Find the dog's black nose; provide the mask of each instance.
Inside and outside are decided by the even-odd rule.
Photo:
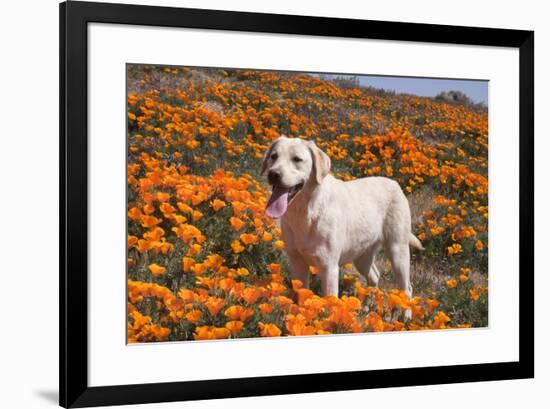
[[[268,180],[271,185],[275,185],[279,184],[281,176],[281,174],[277,171],[270,170],[268,173]]]

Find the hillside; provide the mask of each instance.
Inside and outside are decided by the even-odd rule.
[[[344,332],[487,325],[488,115],[486,109],[350,86],[305,74],[240,70],[205,69],[132,65],[128,67],[128,220],[129,338],[130,342]],[[260,173],[261,160],[266,149],[280,134],[312,140],[331,157],[333,174],[345,180],[375,175],[397,179],[407,195],[413,212],[413,230],[427,250],[414,256],[412,268],[415,299],[410,300],[392,287],[391,268],[382,256],[376,263],[384,273],[380,290],[369,287],[352,266],[342,266],[340,300],[326,300],[290,281],[279,228],[263,212],[271,190]],[[413,309],[414,321],[404,323],[401,314],[404,309]],[[319,288],[312,268],[314,293]]]

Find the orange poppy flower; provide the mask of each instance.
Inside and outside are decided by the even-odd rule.
[[[304,288],[300,288],[296,290],[295,290],[298,300],[297,299],[298,305],[302,306],[306,300],[314,295],[313,291]]]
[[[286,286],[278,282],[275,282],[275,281],[270,284],[269,283],[269,288],[271,296],[277,296],[281,294],[285,291],[286,291]]]
[[[146,215],[150,215],[150,214],[154,213],[155,209],[155,207],[153,205],[149,204],[145,204],[143,207],[143,211]]]
[[[244,210],[247,206],[243,203],[239,201],[236,201],[232,202],[232,205],[234,213],[235,216],[239,216]]]
[[[237,271],[237,275],[243,277],[245,277],[249,275],[250,274],[248,270],[249,269],[243,268],[238,268]]]
[[[220,328],[212,326],[200,326],[202,327],[197,327],[193,335],[195,340],[203,340],[222,339],[226,338],[230,335],[230,331],[226,328]]]
[[[186,255],[190,257],[193,257],[199,255],[202,250],[202,249],[201,245],[197,244],[192,244],[189,248],[189,249]]]
[[[262,295],[262,291],[259,288],[255,287],[248,287],[243,290],[241,295],[244,301],[250,305],[255,303],[258,298]]]
[[[183,301],[187,303],[191,303],[194,299],[194,292],[188,289],[185,289],[183,288],[178,291],[178,295]]]
[[[235,231],[237,231],[241,230],[245,223],[240,219],[236,217],[231,217],[230,219],[230,223],[232,227]]]
[[[148,268],[149,268],[150,272],[155,276],[158,276],[163,274],[166,272],[166,268],[158,265],[156,264],[150,264]]]
[[[277,240],[274,245],[276,249],[281,250],[285,248],[285,244],[284,241],[280,240]]]
[[[279,336],[283,333],[282,332],[276,325],[269,323],[265,324],[261,322],[259,323],[260,335],[260,336],[265,337],[275,337]]]
[[[236,254],[240,253],[245,250],[245,247],[241,245],[240,241],[239,240],[235,240],[231,243],[231,247],[234,253]]]
[[[270,272],[273,274],[280,274],[281,270],[281,264],[276,263],[272,263],[268,265]]]
[[[193,258],[187,257],[183,257],[182,261],[183,269],[184,272],[188,272],[192,270],[190,269],[195,265],[195,261]]]
[[[272,304],[265,303],[261,303],[263,304],[258,305],[258,307],[261,313],[265,315],[269,314],[274,311],[273,310],[274,308]]]
[[[285,324],[285,326],[288,331],[289,335],[294,336],[314,335],[316,331],[315,327],[311,326],[306,323],[304,318],[296,317],[297,318],[292,318],[288,320]]]
[[[446,283],[447,287],[451,289],[455,288],[457,285],[457,280],[453,279],[450,279],[446,281]]]
[[[434,299],[427,299],[426,302],[429,312],[433,312],[440,304],[439,301],[438,301]]]
[[[138,238],[135,236],[133,236],[129,235],[127,239],[127,243],[128,247],[129,248],[133,247],[138,241]]]
[[[295,292],[296,291],[304,286],[301,280],[293,279],[294,280],[291,280],[292,288]]]
[[[224,278],[219,281],[219,287],[226,292],[231,290],[236,283],[234,279],[230,278]]]
[[[162,192],[157,192],[156,197],[159,202],[163,203],[169,200],[170,198],[170,194]]]
[[[211,202],[210,203],[211,205],[215,212],[219,211],[222,208],[226,206],[226,204],[224,201],[217,199],[215,199]]]
[[[441,311],[440,310],[434,318],[434,322],[432,326],[432,328],[438,329],[442,329],[446,328],[446,324],[451,320],[444,312]]]
[[[185,213],[190,213],[193,211],[192,207],[191,207],[185,203],[181,202],[178,202],[177,205],[180,210],[181,211]]]
[[[375,332],[380,332],[384,331],[385,327],[384,322],[380,315],[373,311],[371,311],[368,315],[365,321],[365,325],[370,329]]]
[[[202,312],[199,310],[192,310],[185,314],[185,318],[189,321],[195,324],[200,320],[202,316]]]
[[[204,264],[210,267],[215,271],[217,271],[222,265],[225,260],[224,258],[217,254],[210,254],[204,262]]]
[[[242,321],[237,321],[233,320],[235,321],[229,321],[225,324],[225,328],[229,330],[232,335],[235,335],[242,331],[244,324]]]
[[[358,298],[351,296],[343,296],[342,299],[346,308],[350,310],[357,310],[361,309],[362,305],[360,300]]]
[[[485,246],[484,245],[480,240],[477,240],[475,244],[475,248],[479,251],[483,250]]]
[[[239,320],[244,322],[245,321],[251,316],[255,313],[253,309],[237,305],[234,305],[230,307],[223,313],[232,320]]]
[[[162,220],[157,218],[153,216],[146,215],[142,215],[141,218],[141,225],[146,228],[150,228],[154,227],[162,221]]]
[[[258,236],[251,234],[245,233],[240,235],[240,238],[243,243],[247,245],[251,244],[255,244],[258,243]]]
[[[203,213],[197,210],[193,210],[191,214],[192,215],[192,219],[193,221],[197,221],[199,220],[203,217]]]
[[[159,227],[154,227],[152,230],[143,234],[144,238],[151,241],[159,241],[161,238],[165,233],[163,229]]]
[[[197,194],[191,196],[191,201],[194,207],[195,206],[196,206],[207,200],[208,197],[207,196],[204,192],[199,191]]]
[[[449,255],[453,255],[462,252],[462,247],[460,244],[456,243],[453,244],[453,245],[447,248],[447,251]]]
[[[206,272],[208,268],[208,265],[205,263],[194,263],[190,268],[190,269],[196,276],[200,276]]]
[[[140,208],[134,207],[128,211],[128,217],[133,220],[136,220],[140,218],[141,214]]]
[[[210,313],[213,317],[216,316],[221,309],[225,304],[225,300],[220,298],[214,297],[209,297],[205,303],[206,306]]]

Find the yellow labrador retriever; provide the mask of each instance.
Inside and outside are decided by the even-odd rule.
[[[422,244],[411,232],[411,219],[408,201],[397,182],[384,177],[368,177],[346,182],[337,179],[329,174],[331,163],[329,156],[317,147],[314,142],[281,136],[267,149],[262,166],[262,174],[266,173],[273,192],[266,206],[267,215],[280,221],[292,278],[301,280],[305,287],[309,285],[308,265],[313,265],[318,269],[324,295],[338,295],[339,265],[353,262],[359,272],[366,276],[369,285],[377,286],[380,274],[374,264],[375,256],[383,246],[390,259],[398,285],[408,296],[412,296],[412,287],[410,283],[410,246],[422,250]]]

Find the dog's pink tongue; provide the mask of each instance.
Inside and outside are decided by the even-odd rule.
[[[287,209],[288,201],[289,189],[282,188],[278,187],[273,187],[272,195],[271,196],[266,207],[266,212],[269,217],[274,218],[279,218],[285,213]]]

